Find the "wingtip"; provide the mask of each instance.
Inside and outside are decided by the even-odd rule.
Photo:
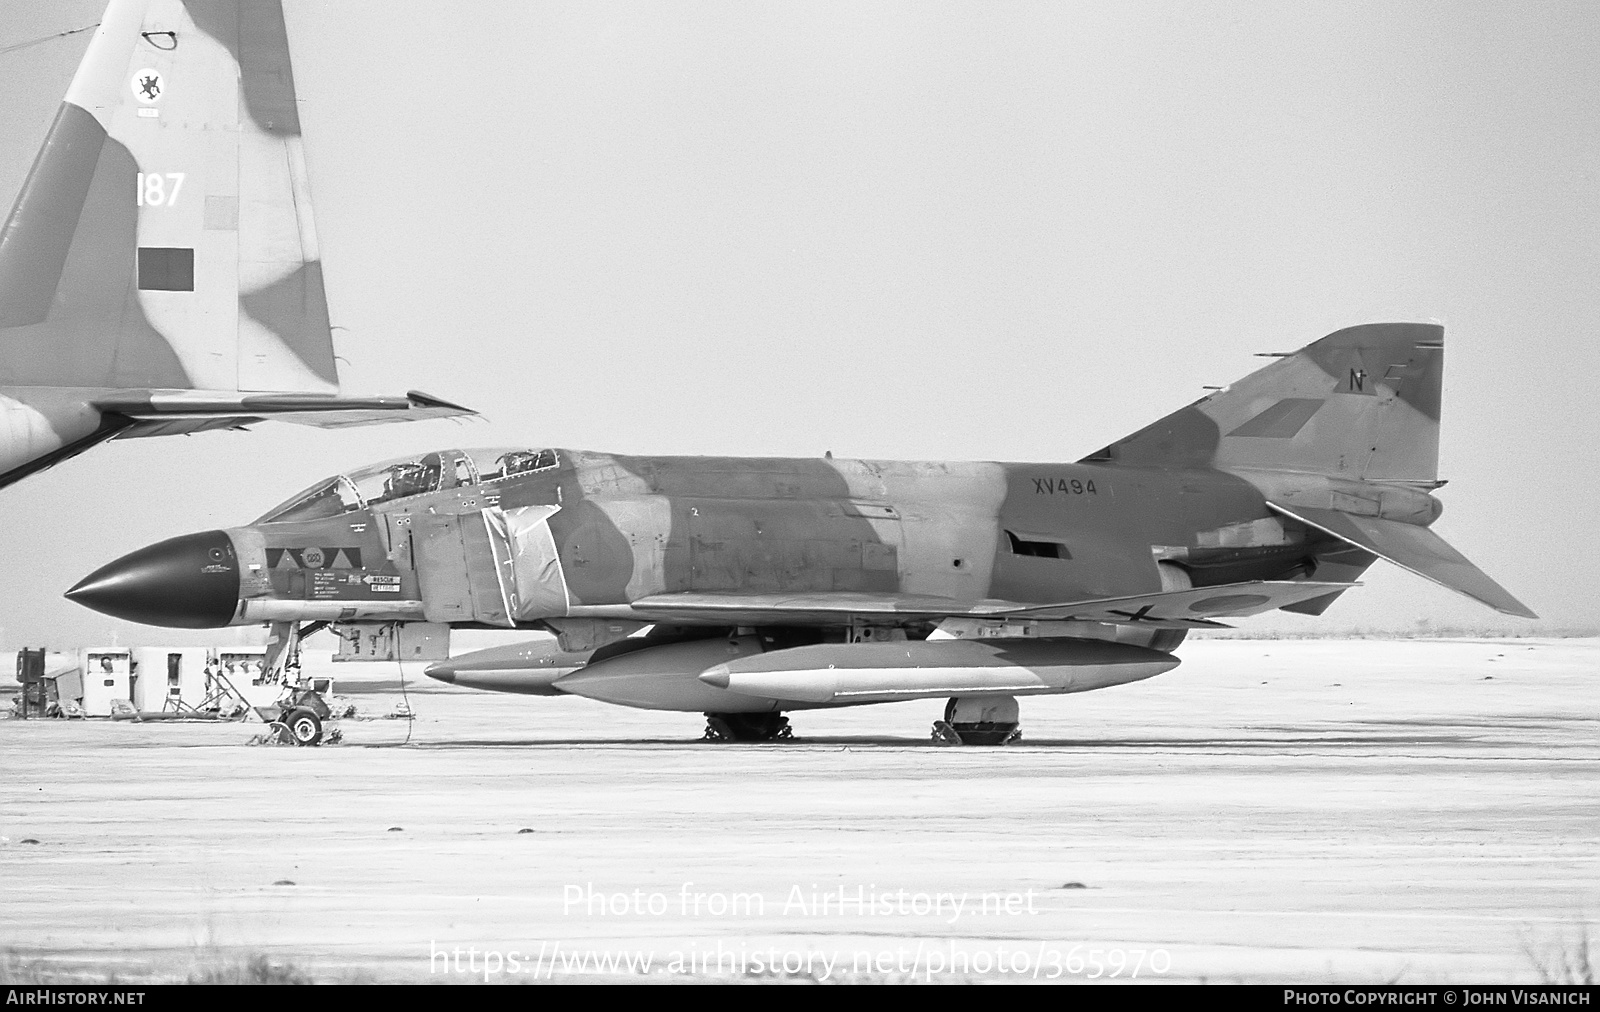
[[[478,416],[479,412],[475,410],[428,394],[420,391],[412,390],[407,392],[407,397],[413,407],[451,410],[467,415]]]

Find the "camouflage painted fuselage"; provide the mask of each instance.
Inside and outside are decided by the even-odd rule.
[[[1180,630],[1277,608],[1319,614],[1379,556],[1510,615],[1533,613],[1427,528],[1443,509],[1435,497],[1443,340],[1436,324],[1368,324],[1336,332],[1072,464],[850,461],[825,459],[642,457],[536,449],[449,450],[378,464],[321,482],[249,526],[177,538],[126,556],[85,579],[68,595],[109,614],[158,625],[199,626],[305,621],[369,622],[408,621],[515,628],[583,618],[719,627],[884,626],[925,633],[946,620],[994,618]]]
[[[1175,470],[1100,464],[940,463],[760,458],[639,457],[561,450],[554,467],[526,475],[467,483],[317,520],[259,524],[229,530],[242,576],[235,625],[296,619],[475,621],[506,626],[555,617],[659,618],[639,602],[670,594],[794,597],[851,593],[1042,604],[1146,594],[1168,589],[1283,578],[1336,564],[1344,548],[1273,514],[1261,490],[1238,475],[1211,469]],[[545,585],[560,592],[496,618],[492,556],[472,558],[472,535],[484,510],[513,511],[532,506],[558,507],[546,521],[557,565],[547,568]],[[467,456],[447,450],[445,462]],[[1352,560],[1357,572],[1370,558]]]

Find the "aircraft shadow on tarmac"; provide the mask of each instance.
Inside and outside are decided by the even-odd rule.
[[[1300,727],[1283,736],[1264,737],[1144,738],[1082,738],[1024,739],[999,748],[1006,750],[1061,749],[1065,750],[1218,751],[1256,752],[1303,746],[1350,748],[1430,745],[1441,746],[1470,744],[1482,741],[1477,733],[1414,735],[1387,733],[1318,734]],[[663,737],[573,738],[503,737],[361,744],[352,747],[439,750],[466,748],[547,747],[687,747],[764,749],[773,750],[853,747],[876,748],[952,748],[925,739],[891,736],[833,736],[798,737],[783,742],[714,742],[691,738]],[[982,747],[956,748],[954,752],[981,751]]]
[[[728,742],[679,737],[645,738],[531,738],[459,739],[439,741],[414,741],[405,747],[415,749],[442,750],[462,748],[547,747],[583,747],[598,748],[631,747],[777,749],[803,749],[820,746],[933,747],[932,742],[915,739],[883,736],[862,737],[837,736],[821,738],[806,737],[780,742]],[[366,748],[399,748],[402,742],[357,745]]]

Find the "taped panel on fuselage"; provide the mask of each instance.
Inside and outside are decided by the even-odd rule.
[[[556,544],[548,522],[550,517],[561,509],[556,505],[536,505],[506,510],[492,510],[485,513],[500,515],[511,549],[514,615],[518,620],[567,615],[570,609],[570,597]]]

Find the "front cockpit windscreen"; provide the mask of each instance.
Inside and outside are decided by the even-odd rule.
[[[554,449],[498,448],[439,451],[415,457],[387,461],[324,480],[269,511],[255,523],[307,521],[327,518],[409,497],[551,469],[559,463]]]

